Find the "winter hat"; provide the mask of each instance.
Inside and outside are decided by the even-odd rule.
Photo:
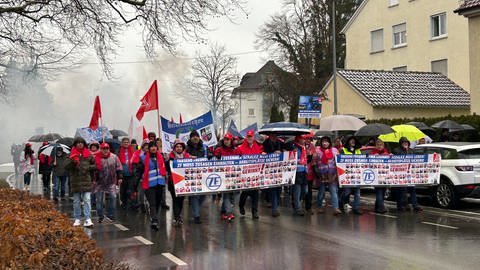
[[[78,143],[83,143],[85,147],[87,144],[84,138],[80,137],[75,137],[77,138],[74,138],[73,146],[75,146],[76,147]]]
[[[175,148],[179,143],[182,147],[184,151],[186,148],[186,146],[184,142],[179,139],[177,139],[174,141],[173,148],[174,150]]]
[[[142,142],[142,146],[147,145],[150,143],[150,140],[146,139],[145,138]]]
[[[93,140],[93,142],[92,140],[88,146],[90,150],[92,146],[96,146],[98,149],[100,146],[99,142],[98,142],[95,140]]]
[[[33,145],[29,143],[26,143],[25,146],[27,147],[31,147]]]
[[[148,138],[151,137],[155,137],[156,139],[156,135],[155,132],[149,132],[147,136]]]
[[[195,136],[200,137],[198,131],[196,130],[192,130],[190,134],[190,138],[195,137]]]

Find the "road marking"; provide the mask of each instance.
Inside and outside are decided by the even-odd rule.
[[[448,228],[453,229],[460,229],[457,227],[451,226],[440,224],[428,222],[420,222],[424,224],[431,225],[435,226]]]
[[[374,215],[386,217],[393,218],[397,219],[399,217],[390,215],[384,214],[375,213],[369,212]]]
[[[468,214],[475,215],[479,215],[480,217],[480,213],[466,211],[454,210],[449,210],[449,211],[459,213]]]
[[[128,231],[129,229],[121,224],[115,224],[113,225],[122,231]]]
[[[178,265],[183,266],[187,265],[187,263],[186,263],[177,257],[170,253],[162,253],[162,255]]]
[[[150,241],[141,236],[134,236],[134,238],[146,245],[153,245],[153,242]]]

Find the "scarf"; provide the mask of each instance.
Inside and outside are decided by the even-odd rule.
[[[329,159],[332,159],[333,157],[333,153],[331,148],[326,149],[324,148],[320,148],[323,154],[321,158],[321,163],[324,164],[328,164]]]
[[[105,155],[100,151],[95,154],[95,156],[96,168],[100,171],[102,168],[102,159],[104,159],[109,158],[111,153],[109,152]]]
[[[180,154],[174,151],[172,151],[169,156],[169,157],[171,160],[175,159],[190,158],[189,154],[185,151],[184,151],[181,153]]]
[[[150,154],[148,151],[145,155],[144,164],[144,171],[142,184],[142,188],[146,190],[149,188],[148,179],[149,181],[150,161]],[[159,151],[156,153],[157,167],[161,176],[165,176],[166,174],[166,170],[163,158]]]
[[[297,157],[300,165],[306,165],[307,163],[307,156],[306,149],[304,145],[301,145],[297,143],[295,143],[296,145],[301,151],[300,157]],[[323,157],[322,158],[323,160]]]
[[[122,164],[126,164],[128,161],[126,159],[125,151],[125,147],[121,147],[120,149],[119,156],[120,161]],[[132,147],[130,146],[128,146],[127,151],[129,160],[133,158],[134,151]]]
[[[71,159],[76,162],[78,163],[79,162],[79,158],[81,155],[83,159],[87,158],[91,156],[90,152],[87,148],[83,148],[82,152],[81,152],[76,148],[78,147],[73,147],[71,151],[70,158]]]

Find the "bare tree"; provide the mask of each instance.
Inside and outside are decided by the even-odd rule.
[[[190,101],[198,102],[211,111],[218,123],[221,123],[224,130],[227,122],[235,112],[235,107],[231,97],[232,92],[234,87],[238,86],[239,76],[236,72],[237,58],[227,55],[225,47],[216,44],[211,46],[208,55],[202,55],[198,51],[192,67],[192,77],[184,81],[182,88],[177,94]]]
[[[244,10],[244,0],[200,0],[196,1],[182,0],[14,0],[12,1],[0,1],[0,76],[12,58],[18,63],[20,67],[27,67],[26,72],[37,70],[50,72],[70,67],[79,61],[86,49],[93,49],[101,63],[106,76],[111,76],[111,58],[114,54],[119,42],[118,38],[128,28],[133,28],[142,33],[145,50],[148,56],[154,56],[156,48],[162,48],[174,53],[179,39],[201,40],[201,34],[207,29],[206,20],[213,16],[226,16],[233,20],[233,14],[236,9]]]

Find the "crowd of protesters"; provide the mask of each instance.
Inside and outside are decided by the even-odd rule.
[[[92,204],[96,207],[97,223],[116,221],[117,194],[123,211],[142,211],[149,215],[151,228],[155,230],[159,228],[158,216],[161,209],[170,210],[166,197],[167,189],[172,199],[173,226],[177,227],[183,224],[183,208],[186,196],[176,196],[169,161],[186,158],[193,159],[199,158],[220,159],[225,156],[278,153],[285,151],[297,151],[297,166],[295,182],[285,190],[291,200],[293,215],[300,216],[327,213],[326,195],[327,188],[330,196],[331,213],[336,216],[344,214],[346,208],[352,208],[353,215],[363,215],[360,206],[360,187],[339,188],[335,157],[340,154],[348,155],[361,154],[364,147],[356,137],[338,138],[332,141],[330,137],[323,137],[314,141],[313,135],[300,135],[291,140],[284,140],[272,132],[261,144],[255,138],[255,132],[251,129],[242,141],[227,132],[216,147],[206,147],[197,131],[191,131],[187,144],[177,139],[173,144],[171,153],[164,154],[162,150],[162,141],[152,131],[140,146],[134,141],[123,137],[119,151],[114,151],[108,143],[91,142],[88,146],[83,138],[75,138],[70,154],[66,154],[60,146],[55,151],[55,155],[36,154],[28,142],[19,156],[18,174],[23,176],[25,190],[29,190],[32,177],[35,171],[35,160],[39,160],[39,172],[45,192],[49,194],[53,177],[53,200],[57,202],[65,198],[67,192],[73,200],[73,210],[74,226],[82,225],[81,218],[83,209],[84,226],[89,227],[94,225],[91,214]],[[246,201],[250,198],[251,216],[254,220],[259,218],[259,202],[264,201],[271,210],[271,216],[276,217],[280,216],[279,206],[283,187],[274,187],[264,190],[245,190],[241,192],[225,192],[213,195],[212,201],[222,199],[219,216],[223,220],[231,222],[235,219],[234,207],[238,198],[239,215],[246,215]],[[409,203],[416,212],[423,210],[417,203],[415,187],[396,187],[391,190],[396,194],[397,210],[406,212]],[[191,213],[195,224],[201,224],[201,207],[207,195],[188,196]],[[370,155],[390,155],[383,141],[372,138],[368,143]],[[374,211],[378,213],[385,213],[384,199],[386,187],[375,187],[376,197]],[[392,150],[393,154],[410,154],[410,142],[403,137],[399,143],[399,147]],[[313,191],[318,189],[315,208],[313,204]],[[353,194],[353,205],[349,202]]]

